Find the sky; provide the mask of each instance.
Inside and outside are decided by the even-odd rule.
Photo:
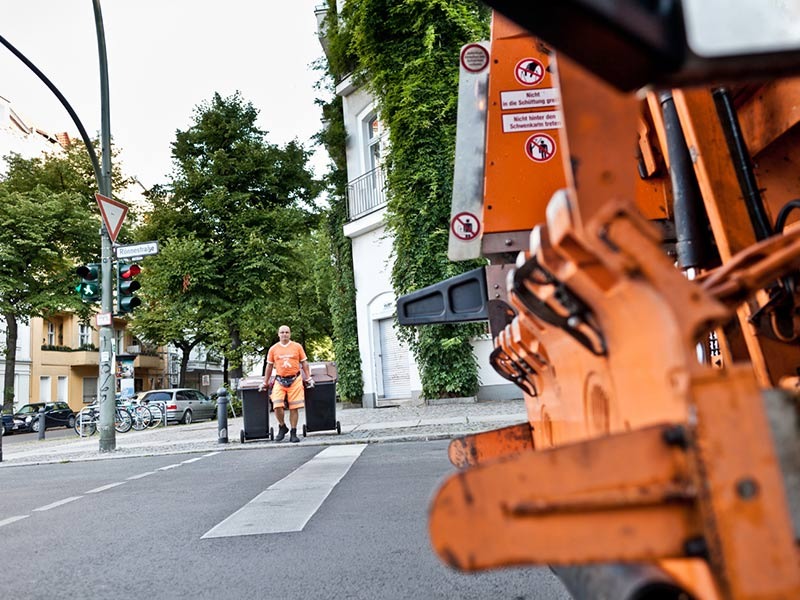
[[[281,146],[294,139],[315,150],[311,137],[321,128],[321,112],[313,100],[330,97],[328,91],[314,88],[321,75],[310,64],[324,55],[317,37],[314,9],[321,0],[101,0],[109,69],[111,134],[120,153],[118,160],[125,175],[137,177],[145,188],[165,182],[172,169],[171,147],[176,131],[188,129],[196,106],[211,99],[215,91],[226,97],[238,91],[260,111],[258,126],[267,132],[267,141]],[[92,138],[99,133],[101,124],[98,49],[92,0],[0,0],[0,34],[38,67],[66,97]],[[49,89],[4,46],[0,45],[0,95],[8,99],[14,110],[40,128],[51,133],[68,132],[72,137],[80,137],[69,115]],[[317,149],[310,165],[320,177],[329,161],[324,149]]]

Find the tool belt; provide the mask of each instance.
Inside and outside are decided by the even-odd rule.
[[[284,387],[290,387],[299,375],[299,373],[287,377],[281,376],[276,375],[276,380]]]

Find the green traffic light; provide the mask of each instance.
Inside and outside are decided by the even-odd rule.
[[[100,273],[100,265],[92,263],[91,264],[83,265],[76,269],[76,273],[82,279],[75,288],[84,302],[98,302],[101,298]]]

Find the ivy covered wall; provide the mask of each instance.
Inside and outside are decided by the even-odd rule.
[[[352,70],[356,82],[367,87],[376,99],[382,122],[389,132],[389,152],[386,158],[388,207],[388,226],[393,236],[394,258],[392,281],[396,296],[408,293],[475,267],[476,263],[450,263],[447,258],[448,233],[455,141],[459,52],[463,44],[489,38],[489,11],[481,2],[466,0],[347,0],[335,26],[330,28],[330,63],[343,74]],[[478,388],[478,369],[469,338],[484,331],[483,324],[427,326],[399,332],[415,354],[421,373],[423,397],[430,398],[474,395]],[[329,1],[330,16],[335,10],[335,2]]]

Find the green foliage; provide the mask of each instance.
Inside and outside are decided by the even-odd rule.
[[[317,141],[324,145],[332,162],[325,178],[330,206],[325,223],[330,253],[331,286],[328,301],[331,317],[333,348],[338,372],[337,393],[345,401],[361,403],[363,395],[363,383],[356,317],[356,299],[351,240],[344,235],[343,228],[348,219],[346,190],[347,180],[346,147],[346,134],[341,97],[336,96],[329,102],[317,101],[322,106],[325,128],[316,135]],[[332,92],[331,80],[340,81],[355,66],[355,58],[349,50],[349,33],[347,27],[342,27],[336,13],[336,0],[327,0],[328,10],[325,25],[329,44],[328,61],[318,67],[325,72],[325,80],[328,84],[328,91]]]
[[[424,0],[398,3],[387,0],[348,0],[341,24],[347,33],[340,33],[336,43],[345,47],[347,59],[357,57],[356,78],[367,85],[378,101],[381,118],[390,133],[390,150],[387,161],[389,227],[393,235],[395,260],[392,275],[394,290],[398,295],[408,293],[475,267],[476,263],[451,264],[446,258],[454,155],[458,78],[458,58],[461,45],[488,37],[488,9],[478,1]],[[415,330],[400,332],[414,351],[421,369],[424,397],[473,395],[478,386],[477,366],[468,340],[482,330],[482,325],[466,325],[421,327],[417,336]]]
[[[173,148],[174,169],[171,184],[152,193],[153,211],[146,215],[144,224],[136,233],[138,240],[171,239],[170,247],[182,238],[188,245],[174,248],[181,259],[167,265],[156,259],[146,264],[146,269],[159,272],[170,292],[147,300],[159,316],[152,316],[151,335],[167,333],[169,319],[176,319],[175,326],[195,336],[203,334],[205,344],[220,351],[228,360],[232,376],[239,377],[243,352],[263,351],[278,328],[274,321],[291,317],[291,324],[310,339],[329,335],[325,311],[318,310],[318,289],[325,284],[314,275],[313,263],[317,247],[311,239],[320,222],[314,201],[320,188],[307,167],[309,152],[294,140],[282,147],[266,142],[266,134],[255,125],[258,111],[238,93],[225,99],[218,94],[196,108],[191,127],[177,133]],[[144,279],[142,298],[150,284]],[[189,296],[188,309],[178,306],[186,302]]]
[[[78,264],[97,259],[100,245],[99,232],[100,222],[94,197],[90,193],[92,178],[91,164],[83,146],[76,143],[62,155],[51,155],[41,158],[25,159],[16,154],[6,157],[7,173],[0,183],[0,313],[5,321],[7,336],[17,329],[10,324],[16,320],[26,322],[34,316],[45,316],[50,312],[67,309],[73,310],[85,320],[92,309],[90,305],[82,303],[74,288],[78,280],[74,270]],[[16,343],[5,343],[4,405],[9,405],[13,396],[13,379]]]

